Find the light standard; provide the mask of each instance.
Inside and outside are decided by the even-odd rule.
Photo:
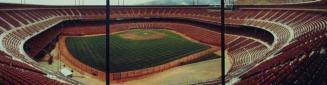
[[[122,5],[126,4],[123,2],[126,0],[121,0],[123,1],[122,4]]]
[[[195,4],[195,0],[193,0],[192,4],[193,3],[194,6]]]
[[[196,5],[199,5],[199,1],[197,0],[196,1]]]

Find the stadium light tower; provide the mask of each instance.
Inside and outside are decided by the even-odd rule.
[[[124,5],[124,0],[118,0],[117,4],[118,3],[117,5]]]
[[[197,0],[196,1],[196,5],[199,5],[199,1]]]
[[[122,5],[126,4],[125,3],[125,0],[122,0]]]
[[[81,0],[73,0],[75,1],[75,5],[81,5]]]
[[[193,5],[195,5],[195,0],[191,0],[193,1]]]

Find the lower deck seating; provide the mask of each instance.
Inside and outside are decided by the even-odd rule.
[[[302,44],[296,46],[294,45],[288,45],[291,46],[295,46],[291,48],[290,48],[286,51],[285,49],[282,54],[279,55],[272,59],[268,60],[265,62],[254,68],[245,74],[241,76],[242,81],[238,82],[237,85],[243,85],[264,84],[262,85],[268,84],[272,84],[279,85],[277,84],[298,85],[323,85],[327,84],[326,80],[327,70],[326,68],[327,64],[327,55],[326,51],[327,47],[326,43],[322,42],[326,40],[326,36],[324,34],[320,33],[321,34],[315,35],[310,36],[310,38],[302,40],[298,40],[302,42]],[[311,43],[306,43],[308,42],[313,42]],[[297,43],[292,43],[295,44],[299,44]]]
[[[0,52],[0,69],[1,67],[0,74],[0,84],[3,85],[36,85],[34,84],[47,85],[49,84],[54,85],[65,85],[65,84],[55,80],[47,78],[45,74],[42,72],[24,63],[11,59],[6,55],[2,52]]]

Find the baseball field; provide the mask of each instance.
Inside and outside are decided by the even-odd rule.
[[[110,64],[111,72],[122,72],[127,71],[147,68],[167,63],[201,51],[203,51],[210,48],[210,46],[192,41],[170,30],[158,29],[135,29],[116,33],[112,33],[110,36],[110,45],[109,43],[110,51]],[[105,46],[105,35],[92,35],[90,36],[72,36],[67,38],[65,42],[70,53],[77,59],[83,63],[95,68],[99,70],[105,71],[105,53],[106,55]]]

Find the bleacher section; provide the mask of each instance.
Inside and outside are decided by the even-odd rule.
[[[24,63],[11,59],[9,56],[2,52],[0,52],[0,68],[3,70],[0,70],[0,80],[3,85],[23,85],[40,84],[44,85],[49,84],[62,85],[66,85],[66,84],[58,82],[58,81],[47,78],[46,76],[47,75],[42,72]]]
[[[326,41],[327,37],[324,32],[322,32],[315,34],[307,35],[308,38],[299,40],[299,42],[290,44],[290,45],[283,49],[283,53],[270,60],[268,60],[256,67],[251,70],[245,74],[240,77],[244,80],[236,84],[238,85],[242,85],[263,84],[283,84],[310,85],[323,85],[327,83],[325,80],[326,70],[325,68],[326,64],[326,43],[321,43],[325,41]]]
[[[104,9],[100,7],[90,7],[92,8],[81,9],[77,8],[71,9],[52,9],[54,8],[48,9],[28,8],[23,10],[17,9],[4,9],[0,10],[1,15],[0,18],[1,24],[0,26],[2,34],[1,35],[1,49],[7,53],[13,56],[23,60],[23,61],[35,66],[48,74],[52,73],[52,72],[38,66],[38,65],[34,60],[30,59],[23,49],[23,46],[26,41],[32,37],[63,21],[67,20],[82,19],[101,19],[103,20],[105,14],[104,13]],[[74,83],[78,82],[58,75],[57,76],[61,77],[61,79],[69,81],[70,81]],[[36,53],[33,53],[29,55],[36,55]],[[91,12],[93,13],[88,13]]]
[[[238,0],[236,1],[237,5],[273,5],[288,4],[296,4],[309,3],[318,2],[321,0]]]

